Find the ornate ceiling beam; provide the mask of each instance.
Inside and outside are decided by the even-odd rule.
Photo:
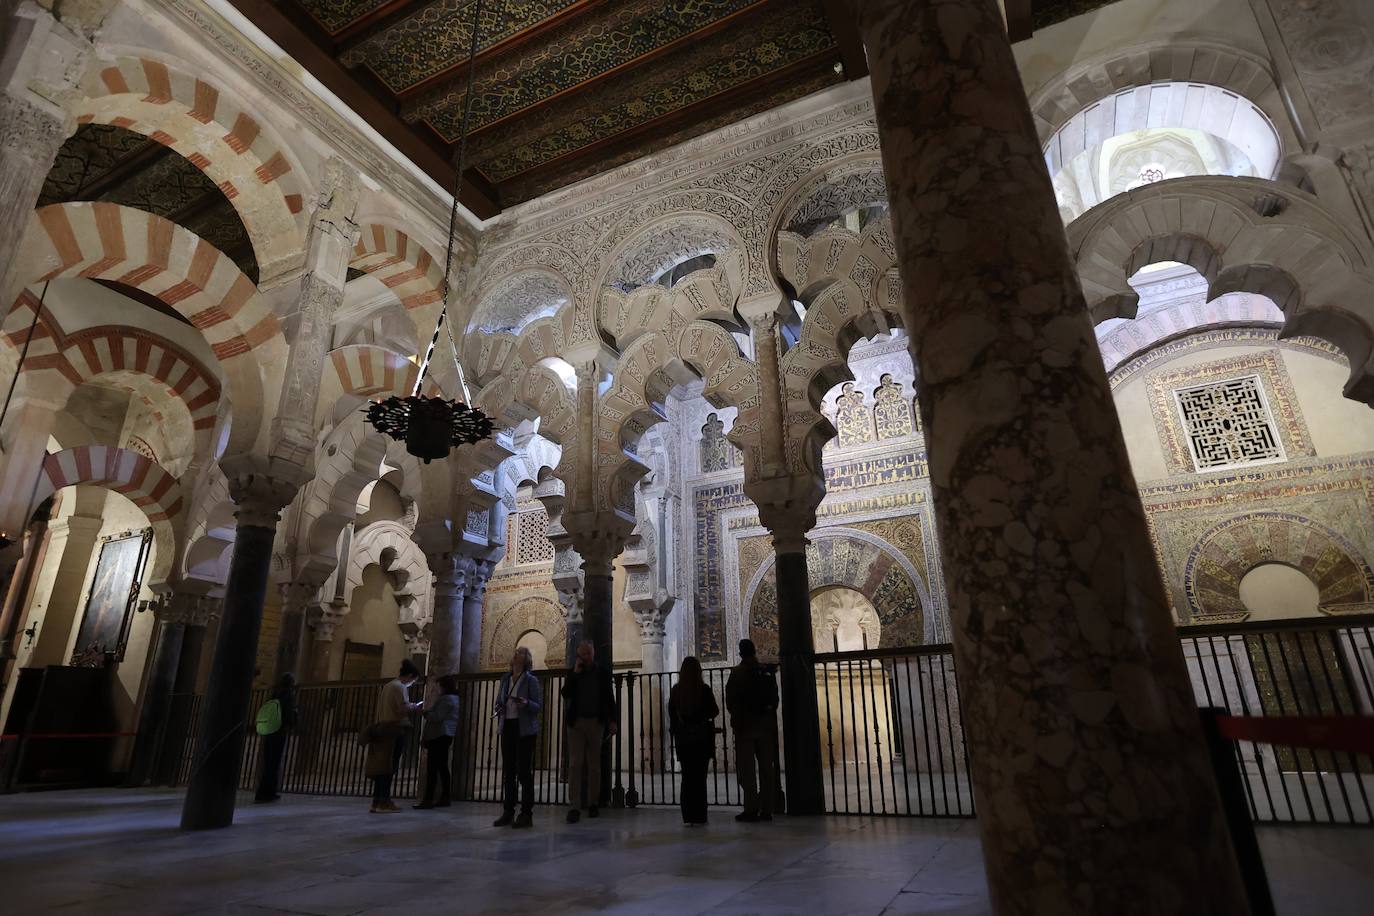
[[[719,110],[721,106],[734,98],[745,98],[763,94],[819,67],[829,67],[834,55],[834,47],[819,52],[712,96],[666,114],[509,176],[505,181],[518,177],[525,178],[553,170],[568,163],[629,144],[647,134],[667,134],[687,123]]]
[[[540,99],[518,110],[507,112],[500,117],[473,129],[468,136],[472,138],[517,118],[524,118],[570,96],[583,94],[610,79],[643,67],[665,55],[680,48],[706,39],[722,31],[741,19],[769,6],[789,4],[795,0],[759,0],[698,29],[553,94]],[[451,82],[453,78],[441,74],[405,91],[398,96],[402,104],[413,98],[421,87],[432,87],[440,82]]]
[[[449,158],[447,149],[437,149],[425,141],[357,77],[344,68],[310,33],[316,31],[323,35],[317,24],[300,20],[309,18],[289,13],[285,7],[266,0],[230,0],[234,5],[272,40],[308,70],[357,114],[443,187],[450,188],[454,185],[454,167]],[[459,199],[481,220],[500,212],[497,203],[470,181],[464,180]]]
[[[403,0],[398,4],[388,4],[340,32],[335,38],[339,57],[401,22],[425,6],[431,0]],[[492,44],[483,45],[475,59],[478,66],[516,46],[531,43],[548,31],[574,17],[610,0],[580,0],[533,25]],[[404,101],[423,89],[444,82],[465,79],[467,71],[467,60],[457,60],[447,68],[400,92],[397,97]],[[508,4],[520,0],[504,0]],[[384,20],[378,20],[379,15],[385,16]]]

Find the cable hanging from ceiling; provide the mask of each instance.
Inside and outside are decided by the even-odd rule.
[[[466,147],[472,104],[476,57],[480,42],[482,0],[476,0],[473,7],[463,115],[461,123],[441,297],[442,304],[430,342],[419,364],[419,370],[411,395],[404,397],[394,395],[366,407],[367,420],[378,431],[406,444],[407,451],[426,462],[446,457],[452,448],[464,444],[473,444],[491,437],[495,425],[482,410],[469,405],[471,398],[460,361],[456,341],[447,317],[450,299],[460,191],[465,167]],[[446,399],[441,394],[426,396],[421,393],[441,335],[446,330],[463,399]]]

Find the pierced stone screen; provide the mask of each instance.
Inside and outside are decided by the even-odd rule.
[[[549,520],[545,510],[541,507],[522,509],[518,514],[517,531],[516,564],[541,563],[551,563],[554,558],[554,548],[548,537]]]
[[[1182,416],[1192,457],[1197,471],[1213,470],[1255,463],[1266,463],[1285,460],[1285,455],[1258,377],[1248,376],[1206,385],[1175,390],[1175,394]]]

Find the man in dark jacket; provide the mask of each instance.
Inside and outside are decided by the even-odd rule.
[[[741,661],[731,672],[726,685],[726,704],[735,738],[737,777],[743,794],[744,811],[735,818],[742,822],[771,821],[773,804],[778,790],[776,767],[778,690],[771,670],[758,664],[754,642],[743,638],[739,644]]]
[[[577,648],[575,668],[567,677],[560,692],[565,701],[565,718],[568,754],[568,796],[570,807],[566,817],[569,824],[580,820],[580,808],[586,806],[589,817],[597,817],[601,783],[600,767],[603,735],[616,733],[618,718],[611,673],[608,667],[595,665],[595,647],[590,641],[584,641]]]

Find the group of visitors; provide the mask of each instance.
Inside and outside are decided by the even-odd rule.
[[[372,722],[359,731],[359,743],[366,747],[364,773],[373,781],[372,814],[400,811],[391,797],[392,782],[413,727],[413,713],[423,710],[421,740],[426,752],[426,781],[416,810],[449,807],[451,795],[451,750],[459,725],[459,689],[452,674],[437,678],[437,693],[428,704],[411,700],[409,690],[420,676],[416,665],[402,660],[398,676],[381,688]],[[777,796],[777,729],[778,689],[771,670],[759,663],[753,641],[744,639],[739,642],[740,663],[731,670],[725,686],[725,703],[735,741],[737,774],[745,809],[735,819],[743,823],[770,821]],[[603,798],[603,755],[618,726],[619,712],[609,665],[597,665],[594,644],[585,641],[577,648],[575,664],[560,690],[565,712],[569,825],[598,815]],[[533,823],[535,741],[540,730],[543,693],[530,650],[519,646],[500,680],[492,714],[499,721],[503,772],[503,810],[493,827],[529,828]],[[724,730],[715,724],[721,710],[698,659],[688,655],[668,698],[669,728],[682,776],[680,799],[684,825],[699,826],[707,823],[707,776]],[[257,801],[276,801],[286,735],[298,718],[294,677],[286,673],[258,714],[258,730],[263,736],[263,763]]]

